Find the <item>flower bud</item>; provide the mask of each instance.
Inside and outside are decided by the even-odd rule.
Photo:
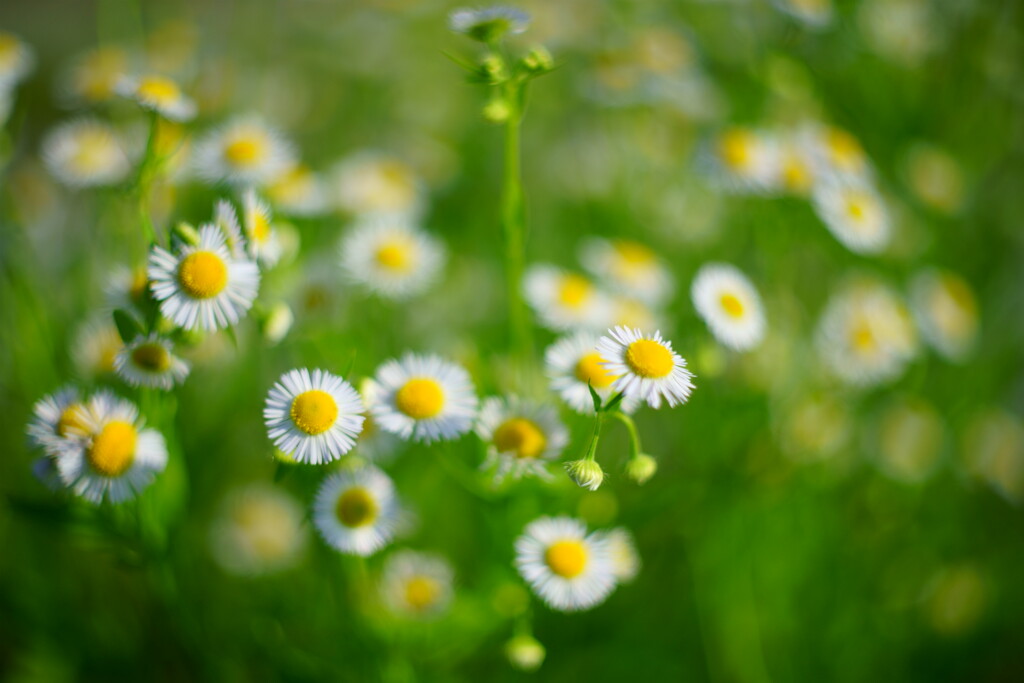
[[[481,61],[478,72],[479,78],[484,82],[491,85],[496,85],[508,79],[508,71],[504,60],[499,55],[493,54],[489,54]]]
[[[565,463],[565,468],[570,478],[578,485],[595,492],[600,486],[603,481],[604,473],[598,462],[590,459],[584,459]]]
[[[639,485],[645,484],[656,472],[658,467],[657,462],[651,455],[641,453],[632,458],[627,462],[625,470],[627,477]]]
[[[524,634],[512,637],[505,645],[505,651],[510,663],[516,668],[528,672],[535,671],[543,663],[546,653],[544,646],[532,636]]]
[[[282,340],[289,331],[294,321],[294,316],[289,306],[285,302],[280,302],[272,307],[261,322],[261,330],[266,340],[271,344],[276,344]]]
[[[521,63],[524,69],[531,74],[541,74],[552,70],[554,66],[553,58],[549,51],[542,46],[535,46],[522,58]]]
[[[484,107],[482,112],[485,119],[489,122],[497,124],[505,123],[509,118],[511,114],[511,108],[506,100],[502,98],[495,98],[488,102]]]
[[[198,231],[190,224],[186,222],[180,222],[174,227],[173,232],[175,236],[187,244],[195,246],[199,246],[200,238]]]

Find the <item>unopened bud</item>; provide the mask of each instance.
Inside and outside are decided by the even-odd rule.
[[[546,651],[543,645],[533,637],[525,634],[512,637],[505,645],[505,651],[510,663],[516,668],[530,673],[540,667],[546,657]]]
[[[638,454],[627,462],[625,470],[627,477],[640,485],[645,484],[656,472],[658,467],[657,462],[653,457],[647,454]]]
[[[585,459],[574,461],[565,464],[565,468],[570,478],[578,485],[591,491],[596,491],[600,486],[604,478],[604,473],[597,460]]]
[[[502,98],[496,98],[488,102],[484,107],[482,112],[485,119],[489,122],[497,124],[504,123],[508,120],[511,114],[511,108],[506,100]]]
[[[552,70],[554,66],[553,58],[550,52],[542,46],[536,46],[529,51],[522,59],[522,66],[529,72],[535,74],[541,74]]]
[[[198,231],[190,224],[186,222],[180,222],[174,227],[173,232],[176,237],[189,245],[198,246],[200,242],[200,237]]]

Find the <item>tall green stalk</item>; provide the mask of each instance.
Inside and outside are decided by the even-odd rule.
[[[525,207],[521,168],[521,145],[522,93],[514,93],[512,111],[505,125],[504,176],[501,219],[505,245],[505,264],[511,346],[522,370],[532,357],[532,343],[530,326],[522,294],[522,284],[525,256]],[[519,84],[515,89],[522,89],[525,84]]]

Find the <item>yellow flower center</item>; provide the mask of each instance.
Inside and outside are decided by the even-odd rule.
[[[739,298],[732,294],[728,293],[722,295],[720,298],[720,304],[723,310],[729,315],[735,318],[742,317],[745,311],[745,307]]]
[[[560,285],[558,295],[560,302],[567,307],[572,308],[580,308],[592,294],[593,287],[587,279],[578,275],[572,274],[564,276]]]
[[[723,134],[719,140],[719,153],[726,166],[733,169],[742,169],[750,164],[752,157],[751,150],[754,143],[753,134],[745,130],[732,130]]]
[[[137,431],[132,424],[122,421],[110,421],[94,438],[92,444],[87,451],[87,459],[93,470],[104,477],[117,477],[121,475],[130,467],[134,460],[137,438]]]
[[[250,167],[258,164],[264,159],[266,152],[266,146],[263,140],[256,136],[250,137],[241,137],[233,140],[224,147],[224,157],[231,165],[242,167]]]
[[[851,340],[854,347],[857,351],[869,352],[875,349],[877,345],[877,341],[875,335],[870,326],[866,323],[861,323],[854,326],[851,332]]]
[[[251,223],[251,235],[254,240],[261,243],[266,242],[270,235],[271,230],[270,223],[265,214],[261,211],[254,211]]]
[[[356,528],[371,524],[376,519],[378,512],[378,507],[374,497],[363,487],[353,487],[343,492],[337,501],[335,511],[338,519],[345,527]]]
[[[77,402],[69,405],[61,414],[58,420],[55,431],[62,437],[66,437],[75,432],[85,433],[87,430],[84,420],[84,407],[81,403]]]
[[[76,75],[77,90],[86,98],[93,101],[102,101],[108,99],[114,92],[115,85],[125,70],[127,60],[121,49],[107,47],[98,49],[86,58],[81,69]]]
[[[396,393],[396,404],[399,410],[408,416],[417,419],[429,419],[439,414],[444,406],[444,393],[442,388],[436,380],[428,378],[412,378]]]
[[[575,371],[575,376],[580,382],[588,383],[595,389],[603,389],[608,387],[613,383],[616,378],[601,364],[606,361],[596,352],[591,352],[581,357],[576,366]]]
[[[437,581],[429,577],[417,575],[412,577],[406,581],[404,589],[406,602],[412,608],[417,611],[421,611],[426,609],[433,605],[438,599],[440,592],[440,587]]]
[[[618,241],[615,246],[617,252],[621,259],[628,264],[634,266],[645,266],[651,264],[655,259],[653,252],[644,245],[630,241]]]
[[[546,445],[546,439],[542,430],[533,422],[524,418],[512,418],[501,424],[495,431],[493,437],[494,444],[499,452],[506,452],[513,451],[518,458],[534,458],[542,453]]]
[[[848,216],[855,221],[860,221],[865,218],[867,210],[865,202],[861,197],[850,197],[846,203],[846,208]]]
[[[8,65],[13,64],[18,52],[18,42],[12,35],[4,33],[0,33],[0,65]]]
[[[788,190],[796,192],[803,192],[809,189],[812,183],[812,180],[809,168],[800,160],[790,156],[785,162],[783,168],[783,181],[784,185]]]
[[[149,282],[146,272],[144,268],[138,268],[134,270],[128,292],[130,299],[136,303],[141,303],[144,299]]]
[[[219,256],[209,251],[197,251],[190,254],[181,261],[178,270],[178,280],[182,288],[190,297],[198,299],[206,299],[214,297],[224,289],[227,283],[227,266]]]
[[[580,540],[559,540],[550,545],[545,554],[545,561],[551,571],[562,578],[571,579],[581,574],[585,569],[587,562],[587,549]]]
[[[377,263],[381,266],[389,270],[402,272],[408,270],[411,264],[411,253],[408,245],[394,241],[380,245],[376,252],[375,256]]]
[[[166,105],[171,104],[178,100],[181,96],[181,92],[176,83],[169,79],[157,76],[152,76],[141,79],[137,88],[137,93],[138,97],[147,101],[160,105]]]
[[[134,365],[150,372],[160,373],[165,372],[170,368],[171,362],[171,355],[162,344],[156,343],[144,343],[135,348],[131,353],[131,358]]]
[[[314,389],[301,393],[293,399],[290,410],[290,416],[293,423],[299,430],[309,435],[315,435],[323,433],[333,426],[338,416],[338,407],[334,398],[326,392]]]
[[[638,375],[645,378],[660,378],[668,376],[672,371],[675,365],[673,355],[666,346],[653,340],[641,339],[631,343],[627,349],[625,360],[628,366]]]
[[[103,170],[117,153],[112,141],[103,131],[87,130],[82,133],[78,139],[74,152],[69,161],[70,166],[80,173],[90,173]]]
[[[826,143],[831,152],[834,159],[838,164],[847,167],[858,165],[863,157],[863,152],[860,144],[854,136],[844,130],[838,129],[830,129],[826,137]]]

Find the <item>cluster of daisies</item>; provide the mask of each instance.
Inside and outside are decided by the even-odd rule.
[[[852,252],[873,255],[885,249],[892,235],[892,219],[885,201],[877,188],[871,163],[859,141],[849,132],[833,126],[813,123],[781,131],[769,131],[744,127],[732,127],[720,132],[709,142],[702,161],[722,189],[738,193],[773,195],[789,195],[809,198],[815,211],[835,238]]]
[[[649,247],[632,240],[609,240],[593,237],[583,242],[578,255],[586,274],[546,264],[535,264],[526,271],[524,282],[525,295],[541,324],[554,331],[570,333],[548,350],[548,364],[565,369],[576,367],[588,347],[593,347],[597,332],[616,326],[655,329],[663,326],[665,307],[676,288],[673,277],[665,264]],[[728,348],[738,351],[752,350],[763,340],[766,330],[766,320],[760,295],[748,277],[737,268],[729,264],[712,262],[704,265],[695,273],[691,286],[691,298],[695,309],[718,341]],[[581,412],[585,412],[590,400],[585,384],[587,380],[606,399],[612,379],[585,373],[583,388],[568,383],[563,394],[568,402]]]

